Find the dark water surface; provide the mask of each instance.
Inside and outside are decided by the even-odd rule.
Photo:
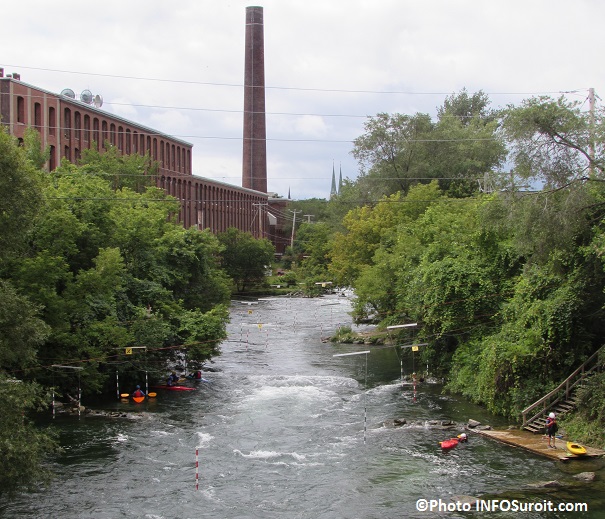
[[[461,399],[443,394],[438,384],[420,384],[415,401],[412,387],[400,383],[400,362],[394,349],[322,343],[340,325],[351,325],[349,301],[340,295],[317,299],[279,298],[248,306],[234,301],[228,340],[222,345],[222,355],[211,365],[219,371],[207,373],[195,392],[159,392],[156,401],[140,405],[117,403],[113,407],[133,413],[133,419],[65,418],[55,419],[65,451],[56,464],[57,476],[50,487],[0,505],[0,516],[8,518],[143,518],[147,519],[226,518],[352,519],[422,517],[605,517],[602,483],[578,484],[572,474],[601,467],[593,462],[556,463],[475,435],[449,453],[442,453],[437,443],[460,432],[469,417],[498,426],[504,422]],[[518,514],[495,512],[417,511],[417,499],[441,500],[444,505],[463,495],[517,499],[519,503],[588,502],[588,514],[528,512]],[[557,479],[566,486],[555,491],[528,489],[527,485]],[[452,420],[460,426],[450,432],[428,424],[432,420]],[[404,417],[411,425],[396,428],[383,426],[385,421]],[[195,450],[199,452],[199,488],[196,492]],[[367,355],[338,357],[334,354],[373,350]],[[410,350],[403,361],[407,373],[413,368]]]

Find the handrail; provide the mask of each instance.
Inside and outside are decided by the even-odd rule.
[[[555,396],[565,387],[565,398],[568,399],[570,395],[570,390],[578,384],[585,376],[593,371],[597,366],[596,364],[587,370],[585,368],[593,361],[597,358],[599,354],[605,347],[603,346],[589,357],[589,358],[558,386],[546,395],[523,410],[521,413],[523,417],[523,426],[532,421],[546,411],[548,407],[546,404],[551,398]],[[527,413],[542,404],[543,404],[542,409],[528,420],[526,417]],[[550,406],[559,401],[561,397],[558,397],[554,402],[550,402]],[[580,374],[582,375],[570,385],[572,379],[576,378]]]

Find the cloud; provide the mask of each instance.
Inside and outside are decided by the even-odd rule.
[[[592,0],[493,0],[482,2],[475,0],[351,0],[344,2],[263,0],[267,117],[269,188],[285,196],[290,185],[295,197],[329,195],[333,162],[343,165],[343,176],[354,179],[357,167],[350,154],[353,140],[363,133],[364,116],[380,112],[427,113],[434,115],[446,96],[466,87],[470,92],[485,91],[495,107],[518,102],[534,94],[578,90],[569,96],[583,100],[589,87],[604,90],[605,71],[594,62],[594,55],[602,47],[601,22],[605,17],[605,3]],[[249,1],[185,0],[169,3],[153,0],[107,1],[90,9],[66,0],[60,9],[45,0],[27,0],[3,4],[3,40],[19,43],[4,47],[1,58],[7,73],[20,72],[23,81],[57,93],[68,86],[78,93],[86,88],[108,101],[104,109],[193,143],[194,173],[241,183],[245,14]]]

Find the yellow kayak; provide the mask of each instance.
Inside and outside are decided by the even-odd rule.
[[[585,448],[583,446],[573,442],[567,442],[566,446],[568,451],[573,454],[579,456],[585,455],[587,452]]]

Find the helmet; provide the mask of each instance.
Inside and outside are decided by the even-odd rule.
[[[459,436],[460,439],[466,439],[467,436],[466,433],[461,433]]]
[[[140,389],[140,385],[138,385],[137,384],[136,389]]]
[[[549,418],[553,419],[555,418],[555,414],[556,413],[552,412],[549,414]]]

